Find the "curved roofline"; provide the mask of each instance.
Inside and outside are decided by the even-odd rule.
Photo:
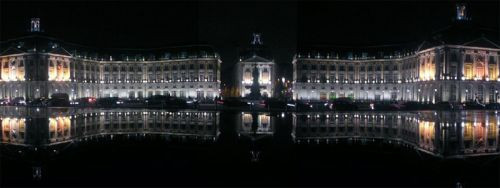
[[[38,38],[43,38],[60,42],[62,43],[71,45],[79,47],[92,49],[101,50],[107,50],[118,51],[122,50],[131,51],[148,51],[155,50],[172,49],[176,48],[195,47],[205,47],[209,48],[215,52],[215,48],[213,45],[205,44],[207,43],[194,44],[176,45],[159,47],[151,48],[116,48],[102,47],[98,47],[87,45],[83,45],[78,43],[70,42],[65,41],[65,40],[50,36],[46,35],[42,35],[37,33],[38,34],[33,34],[19,37],[5,40],[6,41],[0,41],[0,44],[6,43],[18,40],[33,38],[40,37]]]
[[[322,47],[337,48],[346,48],[359,49],[368,48],[387,47],[395,47],[413,44],[416,42],[414,41],[406,41],[408,42],[403,42],[387,44],[380,44],[364,45],[358,44],[360,45],[344,45],[332,44],[334,45],[326,44],[304,44],[303,46],[306,48]],[[298,45],[298,47],[299,49],[301,45]]]

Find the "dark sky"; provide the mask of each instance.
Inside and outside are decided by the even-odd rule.
[[[251,34],[256,31],[262,33],[265,45],[281,69],[280,76],[284,73],[291,77],[291,61],[297,46],[309,44],[364,45],[389,44],[421,40],[431,32],[450,24],[455,12],[455,1],[426,2],[410,1],[399,2],[391,1],[319,1],[315,2],[289,1],[245,1],[241,2],[217,1],[160,2],[156,1],[112,1],[102,2],[94,1],[72,2],[48,1],[49,2],[9,1],[1,0],[0,5],[0,40],[26,35],[30,17],[40,17],[42,28],[46,34],[66,41],[90,46],[116,48],[151,48],[182,44],[200,43],[213,45],[221,55],[223,62],[223,72],[230,73],[237,60],[239,49],[246,48],[251,40]],[[469,3],[472,19],[478,24],[499,30],[500,3],[496,1],[475,2]],[[227,80],[232,77],[227,73],[222,80]]]

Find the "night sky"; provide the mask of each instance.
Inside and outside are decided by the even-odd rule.
[[[232,68],[238,59],[239,51],[248,47],[253,32],[260,32],[267,49],[280,68],[278,72],[280,77],[284,74],[291,77],[291,62],[297,47],[313,44],[329,44],[353,46],[391,44],[423,40],[433,31],[449,25],[454,17],[456,1],[426,2],[407,1],[403,2],[329,1],[308,2],[296,1],[245,1],[241,2],[219,1],[160,2],[156,1],[117,1],[99,2],[95,1],[75,2],[67,2],[51,1],[47,2],[11,1],[1,0],[0,5],[0,40],[27,35],[30,17],[40,17],[42,28],[46,34],[66,41],[84,45],[107,48],[152,48],[186,44],[209,44],[214,46],[221,56],[223,63],[223,82],[230,83]],[[498,30],[500,23],[500,4],[497,0],[469,3],[470,14],[474,22],[482,26]]]

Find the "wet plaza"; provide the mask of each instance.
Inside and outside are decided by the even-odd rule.
[[[368,111],[350,112],[271,112],[199,111],[194,110],[174,111],[147,109],[108,109],[4,107],[0,109],[1,133],[1,181],[3,186],[110,185],[126,186],[143,185],[241,185],[277,185],[302,186],[309,185],[408,186],[412,185],[433,186],[499,186],[499,138],[500,114],[496,111],[403,111],[381,112]]]

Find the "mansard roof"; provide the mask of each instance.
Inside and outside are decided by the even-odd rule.
[[[127,49],[90,47],[63,41],[59,39],[42,35],[36,34],[4,41],[0,42],[0,52],[4,52],[0,55],[23,53],[27,52],[30,53],[36,52],[41,53],[52,53],[71,56],[88,59],[99,60],[105,60],[122,61],[146,60],[151,61],[167,59],[207,58],[218,58],[218,55],[212,46],[200,44],[168,47],[153,48],[147,49]]]
[[[497,29],[485,28],[481,27],[471,22],[456,22],[435,32],[429,37],[428,41],[436,45],[440,45],[444,44],[451,45],[459,45],[475,47],[494,48],[499,48],[498,43],[492,41],[500,40],[497,35],[498,33]]]
[[[379,45],[375,46],[346,46],[324,45],[319,45],[299,46],[296,54],[297,58],[311,58],[334,59],[359,60],[378,59],[387,59],[398,58],[409,55],[414,54],[418,46],[414,43],[402,43],[400,44]]]
[[[412,42],[397,44],[369,46],[359,46],[355,47],[349,46],[323,45],[317,45],[311,46],[299,45],[296,56],[298,58],[339,59],[360,60],[371,59],[387,59],[398,58],[414,54],[420,51],[442,45],[457,45],[473,47],[479,47],[496,49],[500,49],[500,39],[497,37],[498,31],[494,29],[483,28],[470,22],[456,22],[448,26],[433,33],[423,41],[417,42]]]

